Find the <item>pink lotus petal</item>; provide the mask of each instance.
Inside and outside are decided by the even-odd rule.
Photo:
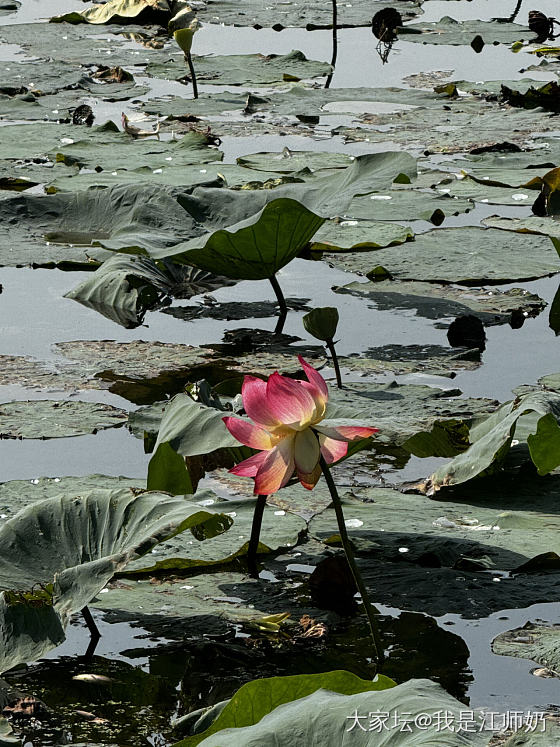
[[[250,457],[236,465],[228,471],[231,473],[240,476],[251,477],[255,477],[259,469],[267,455],[269,452],[262,451]]]
[[[267,399],[269,410],[280,422],[291,427],[303,426],[311,421],[316,411],[315,401],[309,392],[298,381],[284,377],[276,372],[269,377],[267,384]]]
[[[320,456],[320,452],[318,439],[314,432],[309,428],[297,433],[295,437],[294,446],[294,459],[298,474],[310,474],[314,471],[318,464]]]
[[[254,494],[269,495],[276,492],[288,482],[294,471],[294,459],[293,454],[294,442],[294,438],[285,438],[275,447],[266,453],[261,465],[258,470],[255,479]]]
[[[239,441],[243,444],[252,448],[262,450],[270,450],[277,443],[278,439],[274,437],[262,427],[253,424],[246,420],[236,417],[223,417],[222,419],[230,433]]]
[[[298,359],[306,375],[311,386],[311,393],[320,409],[324,412],[328,399],[328,388],[326,383],[320,373],[306,362],[300,354]]]
[[[320,433],[319,438],[321,453],[327,463],[330,464],[341,459],[346,455],[348,448],[348,443],[345,441],[336,440],[328,437]]]
[[[343,437],[351,441],[357,439],[369,437],[380,430],[372,427],[348,426],[341,425],[343,426],[338,426],[334,429]]]
[[[319,424],[313,426],[316,431],[332,439],[344,441],[351,441],[362,438],[366,438],[379,431],[375,428],[358,426],[344,425],[332,426],[334,425],[323,425],[319,423]]]
[[[300,482],[306,489],[310,490],[314,488],[321,476],[322,472],[320,465],[317,465],[311,473],[305,474],[298,470],[298,478]]]
[[[242,399],[244,408],[247,415],[257,424],[267,427],[278,425],[280,422],[272,413],[269,407],[267,399],[267,382],[252,376],[245,376],[242,387]]]

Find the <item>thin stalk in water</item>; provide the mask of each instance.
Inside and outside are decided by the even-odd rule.
[[[287,317],[288,309],[286,301],[275,274],[269,278],[269,279],[278,301],[280,309],[280,313],[275,330],[275,334],[280,334],[282,331]]]
[[[367,591],[356,563],[349,537],[346,528],[342,506],[330,469],[323,456],[321,454],[320,461],[320,465],[328,487],[331,496],[337,519],[339,531],[346,556],[349,565],[355,582],[362,599],[363,604],[368,620],[372,639],[373,659],[378,665],[383,659],[383,648],[380,639],[375,613],[372,607]]]
[[[247,562],[249,575],[253,578],[258,578],[257,556],[263,516],[266,505],[267,496],[258,494],[257,498],[253,518],[250,538],[247,553]]]
[[[336,64],[337,58],[338,38],[337,31],[338,33],[337,18],[337,0],[332,0],[332,54],[331,63],[332,71],[328,76],[325,85],[326,89],[330,88],[334,73],[334,69]]]
[[[81,611],[82,615],[90,633],[91,639],[97,641],[101,636],[91,612],[86,605]]]
[[[187,63],[189,70],[193,88],[193,95],[194,99],[198,99],[198,92],[197,81],[191,54],[189,51],[185,55],[185,60]]]
[[[331,355],[332,360],[336,378],[338,388],[342,390],[343,386],[342,379],[337,354],[335,348],[333,339],[332,338],[325,341],[325,343]]]

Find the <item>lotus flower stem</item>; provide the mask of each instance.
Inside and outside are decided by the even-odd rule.
[[[325,83],[325,87],[327,90],[330,86],[333,78],[337,57],[338,38],[337,34],[338,30],[337,21],[337,0],[332,0],[332,54],[331,63],[332,70],[328,76]]]
[[[507,20],[508,22],[513,23],[515,20],[518,14],[522,4],[522,0],[518,0],[517,4],[512,14]]]
[[[285,298],[275,275],[272,275],[269,279],[278,301],[280,309],[280,315],[275,330],[275,334],[280,334],[283,329],[287,315],[288,309]]]
[[[185,55],[185,60],[187,63],[189,70],[192,83],[193,91],[193,95],[194,99],[198,99],[198,90],[197,81],[191,54],[189,51]]]
[[[333,365],[335,372],[338,389],[342,389],[343,387],[342,379],[337,354],[335,348],[333,338],[325,341],[328,349],[331,355]]]
[[[376,617],[365,586],[355,560],[351,544],[346,528],[341,501],[328,465],[322,455],[319,462],[331,496],[337,519],[340,534],[345,554],[355,582],[361,597],[368,620],[372,639],[373,658],[377,665],[383,660],[383,648],[380,640]]]
[[[252,578],[258,578],[257,558],[259,542],[263,516],[266,505],[267,495],[258,494],[257,498],[253,518],[250,538],[247,553],[247,562],[249,574]]]
[[[81,611],[84,619],[89,630],[90,634],[92,640],[98,640],[101,636],[91,612],[86,605]]]

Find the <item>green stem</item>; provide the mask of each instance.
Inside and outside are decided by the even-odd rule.
[[[185,59],[189,68],[190,75],[192,83],[193,89],[193,95],[194,99],[198,99],[198,91],[196,75],[190,52],[185,53]]]
[[[287,303],[277,279],[275,275],[272,275],[269,279],[278,301],[280,309],[280,313],[275,330],[275,334],[279,334],[282,333],[288,311]]]
[[[247,562],[249,574],[252,578],[258,578],[257,555],[263,516],[266,505],[267,495],[258,494],[253,517],[251,532],[247,554]]]
[[[337,354],[335,348],[333,338],[326,340],[326,345],[331,355],[336,377],[337,385],[339,389],[342,389],[343,387],[342,379]]]
[[[370,601],[367,591],[356,563],[351,544],[346,528],[342,506],[340,499],[329,468],[323,456],[320,456],[320,465],[329,489],[335,511],[343,547],[355,582],[361,597],[368,620],[372,639],[373,658],[377,665],[383,660],[383,648],[380,640],[376,617]]]

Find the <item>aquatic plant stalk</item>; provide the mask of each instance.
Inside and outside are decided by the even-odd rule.
[[[338,388],[342,390],[343,386],[339,363],[333,339],[332,338],[325,341],[325,343],[331,355],[333,365],[335,372],[336,379]]]
[[[90,634],[92,640],[98,641],[101,636],[101,634],[89,609],[86,605],[81,611],[84,619],[89,630]]]
[[[193,91],[193,95],[194,99],[198,99],[198,90],[197,81],[191,54],[189,51],[185,55],[185,60],[187,63],[189,70],[192,83]]]
[[[278,301],[280,309],[280,313],[275,330],[275,334],[280,334],[282,331],[287,317],[288,309],[285,298],[275,275],[272,275],[269,279]]]
[[[331,66],[333,69],[326,79],[325,86],[326,89],[330,88],[334,73],[334,69],[336,64],[337,58],[338,38],[337,31],[338,33],[337,18],[337,0],[332,0],[332,51]]]
[[[247,562],[249,574],[252,578],[258,578],[257,556],[263,516],[266,505],[267,495],[258,494],[253,516],[251,532],[247,553]]]
[[[333,478],[328,465],[322,455],[319,463],[327,484],[332,499],[341,538],[346,557],[352,573],[355,582],[362,599],[363,604],[368,620],[372,641],[373,658],[378,665],[383,659],[383,648],[380,639],[375,612],[371,604],[367,591],[356,563],[349,537],[346,528],[342,506]]]

